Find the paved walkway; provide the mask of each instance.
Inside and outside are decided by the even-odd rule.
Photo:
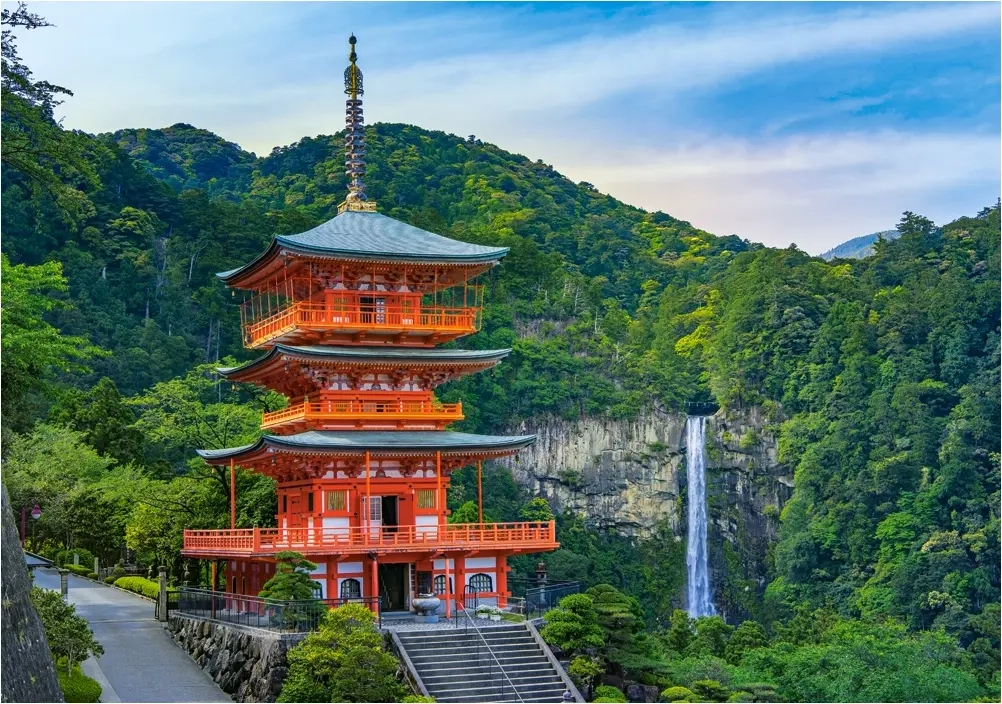
[[[171,638],[165,629],[154,618],[154,603],[137,596],[69,574],[69,600],[76,605],[76,612],[89,621],[96,638],[103,646],[105,654],[99,658],[86,661],[83,666],[85,673],[99,681],[103,688],[101,702],[226,702],[233,701],[188,656]],[[59,575],[53,569],[35,569],[35,585],[50,589],[59,590]]]

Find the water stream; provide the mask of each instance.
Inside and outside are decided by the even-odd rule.
[[[686,425],[687,438],[686,453],[688,492],[688,538],[686,559],[687,567],[687,611],[693,618],[715,614],[709,576],[707,538],[708,520],[706,504],[705,453],[706,416],[689,416]]]

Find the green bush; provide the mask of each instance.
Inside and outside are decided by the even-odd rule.
[[[691,690],[699,697],[701,701],[718,702],[726,702],[731,693],[729,689],[716,680],[711,680],[710,679],[693,681],[690,685]]]
[[[624,693],[619,689],[613,686],[607,685],[600,685],[594,690],[595,701],[620,702],[620,703],[627,702],[627,699]]]
[[[114,581],[114,586],[154,599],[159,597],[159,583],[142,577],[134,576],[128,576],[122,577]]]
[[[426,704],[433,703],[436,701],[433,697],[413,694],[403,697],[402,702],[410,704]]]
[[[88,572],[86,575],[87,578],[94,580],[98,580],[99,578],[99,574],[95,572]]]
[[[83,674],[79,666],[74,666],[72,674],[68,675],[62,667],[58,668],[58,679],[66,702],[71,703],[79,702],[84,703],[98,702],[102,691],[100,684],[93,679]]]
[[[91,573],[91,568],[83,565],[79,565],[67,564],[64,568],[75,574],[81,576],[86,576]]]
[[[103,581],[107,584],[114,584],[115,581],[121,577],[117,577],[113,574],[106,577]]]
[[[56,555],[55,562],[60,566],[68,567],[73,565],[74,554],[79,554],[79,566],[84,567],[89,571],[93,568],[94,560],[94,555],[88,550],[81,548],[60,550]]]
[[[665,689],[661,694],[661,699],[666,702],[692,702],[698,699],[694,692],[685,687],[677,686]]]

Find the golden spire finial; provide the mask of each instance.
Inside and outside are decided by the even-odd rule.
[[[363,178],[365,174],[365,160],[364,121],[361,97],[363,93],[363,75],[356,63],[357,55],[355,51],[356,39],[353,33],[349,38],[349,64],[344,73],[345,92],[348,96],[346,104],[345,167],[349,182],[347,199],[337,207],[339,214],[349,210],[375,212],[375,202],[366,200]]]

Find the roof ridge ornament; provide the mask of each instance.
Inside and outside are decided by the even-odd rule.
[[[348,96],[346,103],[345,168],[349,181],[347,198],[338,207],[338,215],[347,211],[376,212],[376,203],[366,199],[363,179],[365,175],[365,159],[364,120],[361,96],[363,95],[363,74],[356,64],[357,56],[355,51],[356,37],[352,34],[348,40],[350,45],[349,64],[344,73],[345,92]]]

